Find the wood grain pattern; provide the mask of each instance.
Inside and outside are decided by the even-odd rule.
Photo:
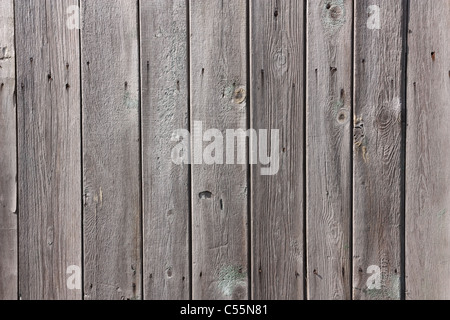
[[[427,1],[411,0],[410,5],[408,77],[407,159],[406,192],[406,299],[450,299],[450,253],[448,249],[450,244],[450,222],[449,218],[450,200],[450,168],[448,162],[450,155],[449,141],[450,101],[450,37],[448,32],[450,28],[450,1],[446,0]]]
[[[354,253],[353,268],[354,299],[396,300],[401,298],[401,275],[403,274],[401,258],[401,220],[402,198],[401,190],[402,180],[402,113],[405,103],[403,95],[404,61],[403,43],[405,3],[401,1],[378,0],[374,1],[355,1],[355,26],[354,81],[355,85],[354,100],[354,195],[353,251]],[[371,275],[367,273],[370,266],[377,266],[381,272],[379,284],[366,286]],[[373,6],[380,7],[380,29],[370,29],[377,24],[367,24],[376,10]]]
[[[279,153],[280,167],[276,175],[263,176],[261,170],[264,166],[260,164],[252,167],[252,222],[252,293],[254,300],[271,299],[292,300],[304,298],[304,194],[305,187],[304,174],[304,93],[304,80],[305,76],[304,55],[305,32],[304,27],[304,1],[251,0],[251,89],[252,95],[251,124],[254,129],[279,130],[281,140]]]
[[[187,13],[186,0],[159,0],[155,1],[140,1],[141,29],[142,120],[143,158],[143,204],[144,226],[144,297],[151,300],[158,299],[190,299],[190,254],[189,250],[190,196],[189,165],[176,165],[171,159],[172,150],[180,141],[172,136],[180,129],[189,130],[187,43]]]
[[[450,116],[450,0],[33,0],[0,0],[0,299],[169,300],[242,300],[351,300],[450,299],[450,196],[447,138]],[[77,6],[81,5],[81,29],[76,27]],[[71,289],[79,281],[82,288]],[[255,131],[257,140],[248,139]]]
[[[19,0],[15,2],[17,75],[18,151],[19,222],[19,295],[21,299],[81,299],[81,290],[70,290],[67,285],[67,267],[74,265],[82,268],[81,253],[81,189],[80,88],[79,55],[79,32],[66,27],[66,10],[71,5],[76,5],[78,1],[70,0],[55,1],[45,0],[29,1]]]
[[[352,63],[353,0],[329,0],[319,1],[308,1],[308,40],[307,131],[306,146],[307,150],[307,228],[308,300],[346,300],[351,299],[351,180],[352,170],[351,165]]]
[[[142,274],[141,253],[140,145],[139,118],[140,109],[138,35],[138,9],[136,1],[122,0],[81,1],[82,22],[83,136],[84,242],[84,279],[85,299],[138,299],[142,298],[141,281]]]
[[[16,181],[17,175],[16,138],[16,111],[15,88],[15,57],[14,34],[14,6],[12,0],[6,0],[0,2],[0,43],[0,158],[0,300],[12,300],[17,299],[17,277],[18,273],[17,256],[17,188]]]
[[[247,165],[199,164],[198,157],[202,152],[201,143],[194,144],[192,176],[193,244],[193,299],[248,299],[248,251],[247,230],[248,200]],[[247,80],[247,30],[246,26],[247,4],[245,0],[197,0],[190,2],[191,92],[191,129],[196,122],[202,122],[203,130],[217,129],[225,136],[226,130],[247,129],[247,104],[246,100]],[[193,142],[201,138],[202,133],[195,133],[192,128]]]

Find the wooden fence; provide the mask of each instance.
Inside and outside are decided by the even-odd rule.
[[[450,0],[0,0],[0,299],[450,299],[450,36]],[[254,139],[245,149],[227,150],[227,154],[246,160],[221,165],[218,138],[228,130],[257,129],[260,145],[267,144],[271,153],[253,155]],[[261,132],[278,133],[272,141]],[[191,164],[175,163],[174,155]]]

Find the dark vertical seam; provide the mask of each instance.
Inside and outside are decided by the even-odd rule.
[[[13,22],[14,34],[14,42],[15,76],[15,86],[14,93],[15,107],[16,135],[16,181],[15,179],[16,187],[16,240],[17,268],[17,300],[21,300],[20,285],[20,271],[19,273],[20,248],[19,244],[20,238],[20,228],[19,217],[20,213],[19,206],[19,146],[19,138],[18,107],[17,90],[18,86],[18,82],[17,47],[16,8],[16,1],[13,1],[13,16],[14,24]]]
[[[83,90],[82,57],[82,46],[81,23],[81,0],[78,0],[78,17],[79,25],[80,29],[78,30],[79,44],[79,67],[80,101],[80,169],[81,173],[80,177],[81,181],[81,231],[81,261],[82,267],[81,266],[82,289],[81,287],[82,293],[81,300],[84,300],[85,292],[85,269],[84,260],[85,256],[84,243],[84,182],[84,167],[83,144]]]
[[[305,0],[303,3],[303,51],[303,99],[303,171],[303,210],[303,279],[303,292],[304,300],[308,300],[308,274],[307,265],[308,261],[307,234],[307,147],[307,97],[306,97],[308,88],[307,83],[308,82],[307,75],[307,54],[308,50],[307,17],[307,10],[308,2]]]
[[[142,83],[141,85],[142,78],[141,65],[142,67],[141,56],[141,28],[140,17],[141,19],[140,10],[140,0],[136,0],[137,10],[137,22],[136,29],[137,27],[138,57],[138,79],[139,101],[138,125],[139,129],[139,162],[140,160],[139,167],[140,170],[139,175],[139,187],[140,215],[139,219],[140,223],[140,258],[140,300],[145,300],[144,279],[144,218],[143,185],[143,167],[144,163],[143,158],[143,131],[142,118],[143,120],[142,111]]]
[[[349,282],[350,286],[350,300],[354,300],[353,291],[353,283],[354,269],[353,260],[354,248],[353,244],[354,238],[353,234],[354,230],[353,228],[354,220],[354,156],[353,152],[354,134],[354,122],[351,116],[350,123],[350,136],[349,140],[350,167],[350,211],[350,215],[349,228],[350,232],[349,237],[350,272],[350,278]],[[358,0],[353,0],[352,5],[352,20],[351,43],[351,74],[350,78],[351,86],[351,115],[355,115],[355,69],[355,47],[356,13],[356,1]]]
[[[193,239],[192,235],[193,215],[193,207],[192,200],[193,202],[192,187],[192,165],[193,167],[192,158],[192,139],[189,142],[191,146],[190,148],[191,152],[190,156],[188,176],[188,191],[189,201],[188,238],[188,244],[189,256],[188,260],[189,264],[189,300],[193,300]],[[191,51],[190,34],[191,30],[190,21],[190,1],[186,0],[186,48],[187,82],[187,111],[188,119],[187,121],[188,131],[191,132],[191,123],[192,119],[191,110],[191,77],[190,73],[191,69]]]
[[[250,139],[248,146],[247,186],[247,256],[248,291],[248,300],[252,300],[252,228],[252,182],[251,147],[253,142]],[[247,126],[248,130],[252,130],[252,101],[251,97],[252,91],[252,79],[251,74],[252,70],[251,61],[251,16],[250,12],[251,8],[251,0],[247,0],[246,30],[247,42],[247,54],[246,58],[247,68],[247,105],[249,106],[247,109]]]
[[[407,138],[407,92],[408,70],[408,56],[409,52],[408,43],[408,36],[410,13],[410,0],[404,0],[403,3],[404,10],[403,12],[404,16],[403,21],[403,34],[402,71],[402,98],[403,102],[402,119],[402,148],[401,165],[403,169],[401,177],[402,178],[401,185],[401,229],[401,258],[401,280],[400,291],[401,289],[400,298],[402,300],[406,300],[406,170],[407,150],[406,146]]]

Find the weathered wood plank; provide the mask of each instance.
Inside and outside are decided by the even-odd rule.
[[[178,130],[189,128],[187,56],[187,13],[186,0],[157,0],[140,2],[142,99],[143,178],[144,260],[144,298],[152,300],[169,299],[190,299],[190,254],[189,250],[190,196],[189,165],[178,165],[171,160],[172,147],[179,143],[179,139],[173,139]]]
[[[287,300],[304,299],[304,192],[305,188],[304,173],[304,84],[305,72],[304,59],[305,55],[304,46],[305,41],[304,18],[305,2],[296,0],[251,0],[251,7],[251,106],[251,124],[254,129],[279,130],[280,150],[272,150],[271,157],[279,156],[279,170],[276,174],[264,176],[261,170],[266,167],[261,162],[252,168],[252,222],[252,295],[254,299],[280,299]]]
[[[308,4],[308,40],[307,135],[307,226],[308,300],[351,299],[351,196],[352,174],[351,159],[352,149],[351,145],[352,97],[352,50],[353,0],[310,0]]]
[[[448,162],[450,155],[449,141],[450,101],[450,24],[450,1],[446,0],[425,1],[413,0],[410,3],[408,79],[407,89],[408,97],[407,141],[406,210],[406,299],[450,299],[450,250],[450,222],[449,218],[450,200],[450,168]]]
[[[89,1],[83,0],[81,9],[83,18],[82,27],[83,156],[84,220],[84,286],[86,299],[141,299],[141,216],[140,193],[140,147],[139,100],[138,15],[137,1],[121,0],[103,0]]]
[[[13,300],[18,298],[17,283],[18,266],[17,263],[17,194],[16,177],[17,173],[16,140],[16,111],[15,88],[15,57],[14,34],[14,9],[13,0],[6,0],[0,2],[0,43],[0,158],[0,300]]]
[[[42,0],[31,1],[19,0],[15,2],[17,75],[18,145],[18,183],[20,199],[19,204],[19,292],[21,299],[81,299],[81,290],[71,290],[67,285],[67,268],[73,265],[81,267],[81,161],[79,42],[79,32],[66,27],[66,11],[69,6],[78,4],[76,0],[64,0],[60,1]]]
[[[221,164],[209,165],[202,161],[202,133],[194,132],[196,122],[201,122],[204,130],[217,129],[225,136],[226,130],[247,129],[247,104],[246,100],[247,80],[247,30],[246,26],[247,4],[246,0],[198,0],[190,2],[191,44],[191,110],[194,162],[192,170],[193,250],[193,299],[248,299],[247,231],[248,199],[247,165],[231,165]],[[218,163],[222,157],[225,164],[225,150],[221,151],[217,148],[216,153]],[[205,154],[214,155],[205,148]]]
[[[354,84],[354,203],[353,244],[354,258],[353,263],[354,299],[401,299],[401,277],[402,271],[401,253],[402,165],[402,110],[405,103],[403,95],[404,75],[404,54],[403,50],[405,1],[376,0],[376,1],[361,0],[355,2],[355,28]],[[378,11],[380,19],[378,25],[377,18]]]

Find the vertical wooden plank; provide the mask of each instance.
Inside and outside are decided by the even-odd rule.
[[[79,32],[68,28],[66,24],[68,6],[77,5],[77,0],[67,0],[59,1],[43,0],[31,1],[19,0],[15,2],[16,11],[17,95],[18,121],[18,182],[20,199],[19,204],[19,294],[22,299],[81,299],[81,290],[70,290],[67,285],[67,268],[74,265],[81,268],[81,214],[80,93],[79,50]]]
[[[139,72],[138,17],[137,1],[121,0],[102,0],[90,1],[82,0],[82,32],[83,152],[84,228],[85,299],[141,299],[141,229],[140,176]]]
[[[180,141],[172,136],[179,130],[189,130],[187,55],[187,13],[186,0],[140,1],[142,100],[143,177],[144,261],[144,298],[152,300],[169,299],[189,299],[190,295],[190,254],[189,250],[190,196],[189,166],[182,164],[178,165],[172,161],[172,150]]]
[[[191,44],[191,111],[193,143],[192,196],[193,224],[193,299],[248,299],[247,229],[248,200],[247,165],[225,165],[225,151],[216,150],[218,163],[223,156],[223,164],[209,165],[202,161],[202,132],[196,132],[194,125],[201,123],[203,131],[214,129],[220,131],[225,138],[226,130],[247,129],[247,105],[246,100],[247,78],[247,0],[196,0],[190,2]],[[205,154],[215,154],[205,148]]]
[[[312,300],[351,299],[351,179],[352,171],[351,162],[352,62],[353,0],[325,0],[321,1],[311,0],[308,4],[308,21],[307,42],[308,48],[307,111],[307,228],[308,298]]]
[[[448,249],[450,244],[449,222],[450,198],[450,169],[448,162],[450,151],[448,140],[450,115],[450,31],[450,1],[446,0],[425,1],[414,0],[410,2],[408,80],[407,88],[408,100],[406,202],[406,299],[450,299],[450,282],[447,276],[450,272],[450,253]]]
[[[16,111],[15,88],[15,57],[14,34],[14,5],[12,0],[0,1],[0,19],[2,22],[0,26],[0,151],[1,149],[0,158],[0,300],[12,300],[17,299],[17,273],[18,269],[17,260],[17,218],[16,201],[17,197],[16,174],[17,167],[16,146]]]
[[[254,129],[279,130],[280,142],[280,150],[274,150],[271,156],[279,155],[279,171],[273,175],[263,175],[262,169],[266,167],[260,161],[252,169],[252,294],[254,299],[277,299],[289,300],[302,299],[304,295],[304,194],[305,187],[304,174],[304,117],[305,39],[304,18],[305,2],[296,0],[251,0],[251,75],[252,109],[251,124]]]
[[[354,299],[394,300],[400,299],[402,266],[401,251],[402,165],[402,110],[405,103],[403,95],[404,76],[403,33],[405,1],[375,0],[355,1],[355,47],[354,78],[355,84],[354,97],[355,101],[354,116],[354,229],[353,247],[354,251],[353,269]],[[377,18],[379,12],[379,24]]]

